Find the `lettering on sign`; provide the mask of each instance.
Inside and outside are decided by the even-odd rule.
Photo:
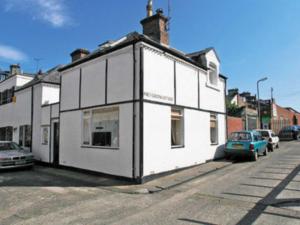
[[[157,99],[169,101],[171,101],[172,103],[173,99],[173,98],[168,96],[164,96],[157,94],[146,92],[144,92],[144,96]]]

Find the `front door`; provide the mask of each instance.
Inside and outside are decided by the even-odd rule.
[[[54,122],[53,125],[53,162],[55,166],[59,165],[59,124],[58,122]]]

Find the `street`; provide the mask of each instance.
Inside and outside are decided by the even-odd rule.
[[[119,193],[98,187],[90,183],[75,182],[58,177],[48,183],[49,175],[41,170],[0,172],[0,225],[7,225],[15,224],[22,225],[41,224],[45,225],[52,224],[64,225],[69,224],[76,225],[123,224],[158,224],[169,225],[203,224],[207,225],[214,224],[300,224],[300,142],[282,142],[278,150],[265,156],[261,156],[257,162],[239,161],[225,168],[173,188],[152,194],[129,194]],[[30,178],[29,173],[35,178]]]

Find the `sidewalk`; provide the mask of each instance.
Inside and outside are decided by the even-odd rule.
[[[88,174],[80,172],[48,167],[36,165],[33,172],[37,173],[39,178],[42,174],[43,180],[42,184],[39,184],[38,178],[35,185],[40,185],[49,184],[50,186],[71,187],[91,187],[100,188],[105,190],[112,191],[120,193],[135,194],[148,194],[155,193],[175,187],[179,185],[190,181],[209,174],[215,171],[226,167],[231,165],[233,163],[231,161],[221,160],[210,162],[179,171],[174,173],[157,178],[144,184],[139,185],[133,184],[127,181],[124,181],[111,178]],[[53,183],[54,179],[56,183]]]
[[[132,194],[148,194],[155,193],[172,188],[185,183],[209,174],[218,170],[226,167],[232,165],[232,161],[221,160],[217,160],[219,161],[214,161],[203,164],[187,169],[168,175],[155,179],[144,184],[138,185],[124,185],[118,186],[104,187],[105,189],[118,192]]]

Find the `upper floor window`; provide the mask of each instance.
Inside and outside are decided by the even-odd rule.
[[[209,66],[209,83],[213,85],[217,85],[218,81],[218,72],[217,67],[214,63],[210,63]]]
[[[14,87],[10,88],[12,89],[3,90],[5,91],[0,92],[0,105],[9,103],[13,101],[14,93]]]

